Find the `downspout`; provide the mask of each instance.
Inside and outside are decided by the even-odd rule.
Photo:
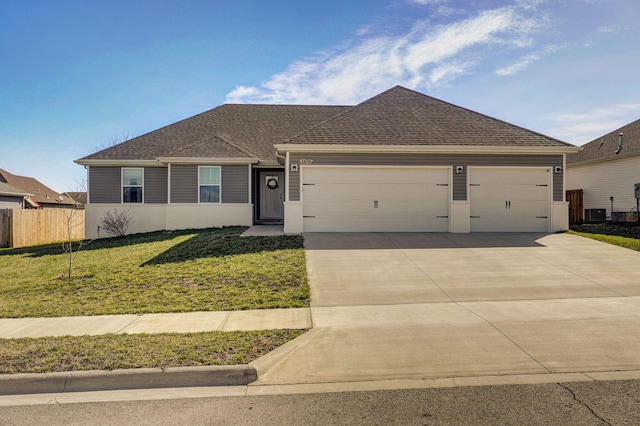
[[[275,155],[277,158],[282,159],[285,163],[286,166],[286,157],[279,154],[278,155],[278,151],[276,149]]]

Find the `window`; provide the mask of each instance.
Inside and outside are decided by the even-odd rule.
[[[122,203],[143,203],[143,174],[144,169],[140,168],[122,168],[122,186],[123,190]]]
[[[220,203],[220,167],[199,167],[199,203]]]

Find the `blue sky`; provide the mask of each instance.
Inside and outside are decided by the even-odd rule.
[[[636,0],[323,0],[256,1],[140,0],[0,0],[0,167],[16,174],[35,177],[59,192],[77,189],[85,170],[72,161],[96,151],[97,147],[123,135],[137,136],[225,103],[355,104],[398,84],[464,107],[579,145],[640,118],[640,3]]]

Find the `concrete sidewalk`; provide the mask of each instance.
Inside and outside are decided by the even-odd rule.
[[[40,337],[53,336],[75,336],[86,335],[152,333],[172,332],[176,333],[218,331],[241,331],[283,329],[303,329],[312,327],[310,308],[293,308],[291,309],[276,309],[233,311],[146,314],[134,315],[114,315],[41,318],[0,319],[0,338]]]
[[[313,328],[309,308],[237,311],[174,313],[127,315],[82,316],[73,317],[0,319],[0,338],[97,335],[112,333],[117,334],[154,333],[173,332],[178,333],[216,331],[239,331]],[[0,374],[0,395],[44,394],[131,389],[177,388],[245,385],[257,379],[256,369],[247,365],[170,368],[149,368],[108,371],[78,371],[42,374]]]

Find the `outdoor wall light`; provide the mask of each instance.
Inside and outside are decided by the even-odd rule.
[[[458,173],[459,174],[464,172],[464,166],[460,165],[456,166],[456,173]]]

